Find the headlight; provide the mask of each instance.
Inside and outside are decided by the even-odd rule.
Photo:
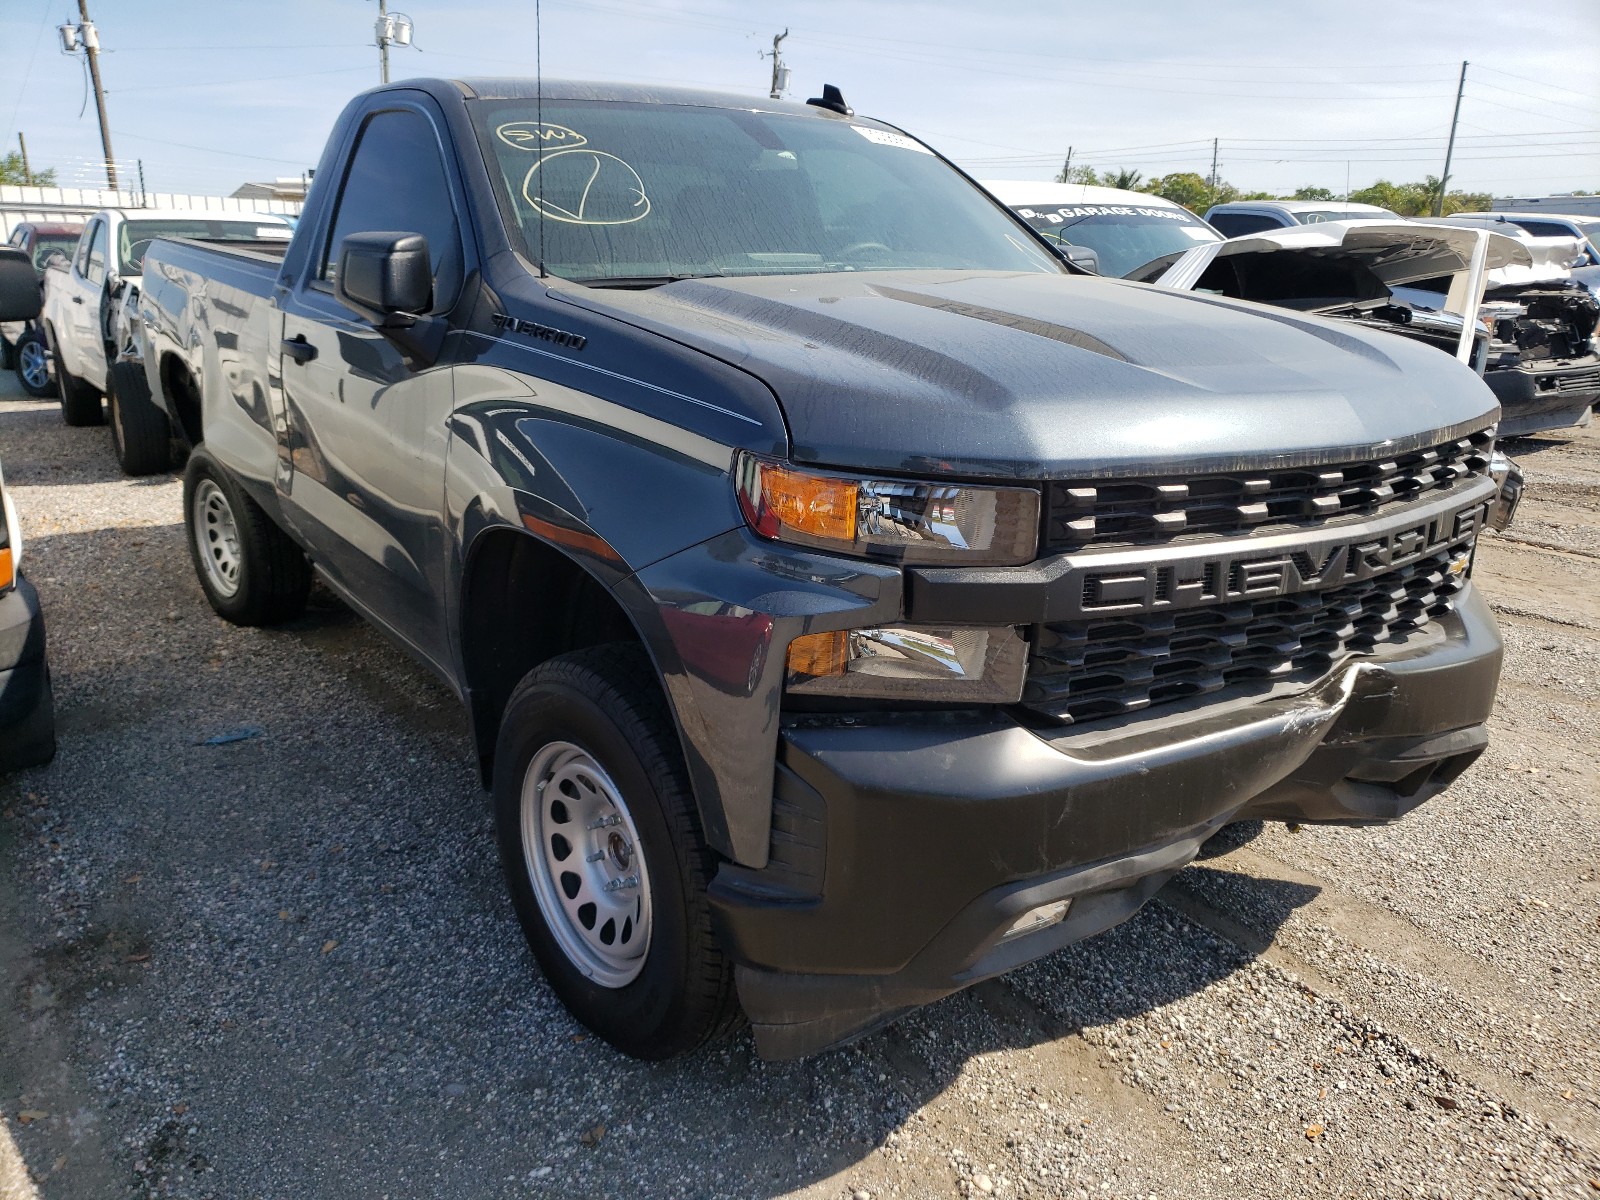
[[[794,544],[912,564],[1015,565],[1031,562],[1037,555],[1040,495],[1036,489],[864,478],[818,473],[740,452],[735,461],[736,489],[748,525],[761,536]]]
[[[1027,645],[1017,628],[937,628],[914,626],[892,626],[805,635],[789,643],[786,690],[794,694],[988,704],[1016,703],[1021,697],[1026,667]]]

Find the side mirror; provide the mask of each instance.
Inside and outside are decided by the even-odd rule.
[[[380,326],[409,324],[404,318],[424,314],[431,305],[433,283],[428,244],[422,234],[394,232],[365,232],[348,235],[340,244],[336,286],[336,294],[341,301],[371,317]]]
[[[41,308],[41,292],[37,275],[28,254],[18,248],[0,248],[0,321],[26,321],[37,317]]]
[[[1098,275],[1101,271],[1097,251],[1087,246],[1068,244],[1063,244],[1058,247],[1058,253],[1067,264],[1085,273]]]

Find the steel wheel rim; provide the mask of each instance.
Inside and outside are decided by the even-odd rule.
[[[27,386],[34,388],[44,388],[49,382],[49,362],[47,350],[35,339],[29,339],[18,347],[19,372]]]
[[[214,481],[205,478],[195,489],[192,510],[193,537],[207,579],[215,591],[225,599],[238,592],[241,560],[237,527],[227,496]]]
[[[576,744],[560,741],[545,744],[532,759],[524,778],[521,800],[521,824],[525,866],[545,923],[566,958],[591,981],[606,988],[623,988],[641,974],[648,951],[653,927],[649,880],[637,830],[619,789],[593,757]]]

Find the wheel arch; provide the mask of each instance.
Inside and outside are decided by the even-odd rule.
[[[650,595],[633,576],[620,574],[608,581],[564,547],[508,523],[496,523],[477,532],[464,554],[458,623],[462,683],[484,787],[491,787],[500,721],[511,692],[528,671],[560,654],[594,645],[631,641],[641,646],[653,665],[656,682],[673,719],[707,842],[723,854],[730,853],[726,821],[721,811],[715,779],[700,750],[698,713],[684,710],[687,695],[668,682],[684,670]]]
[[[164,405],[184,439],[192,448],[201,445],[203,440],[203,426],[200,384],[182,355],[167,349],[160,357],[157,376]]]

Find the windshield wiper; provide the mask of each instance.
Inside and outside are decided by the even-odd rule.
[[[593,287],[627,289],[647,289],[681,281],[721,277],[717,274],[705,273],[700,274],[688,273],[682,274],[624,276],[603,276],[574,278],[571,282]]]

